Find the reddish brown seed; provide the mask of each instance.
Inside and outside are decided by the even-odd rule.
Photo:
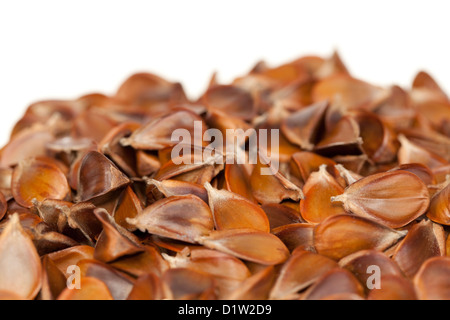
[[[193,112],[183,109],[163,115],[151,121],[147,124],[138,129],[128,138],[123,138],[120,143],[124,146],[131,146],[136,149],[151,150],[157,150],[175,145],[179,143],[179,137],[173,139],[172,137],[175,130],[182,130],[189,138],[194,137],[188,142],[183,140],[180,142],[191,144],[191,143],[196,144],[194,140],[195,129],[196,123],[198,123],[202,138],[206,127],[202,119],[202,118]]]
[[[142,231],[146,231],[152,234],[158,235],[188,242],[195,243],[199,237],[207,235],[213,229],[214,224],[211,211],[205,202],[193,195],[184,195],[182,196],[173,196],[159,200],[150,206],[144,209],[142,213],[133,218],[125,219],[128,223],[135,226]]]
[[[134,218],[143,211],[143,205],[133,190],[131,186],[128,186],[122,194],[114,210],[114,218],[115,222],[124,228],[130,231],[135,231],[136,229],[135,227],[127,223],[126,220],[128,218]]]
[[[450,257],[433,257],[424,262],[414,278],[414,283],[418,298],[422,300],[450,300]]]
[[[162,300],[165,296],[161,279],[156,275],[152,273],[147,273],[149,274],[144,274],[139,277],[136,281],[131,292],[126,300]]]
[[[213,290],[215,285],[213,276],[205,273],[185,268],[173,268],[166,271],[162,277],[163,282],[166,286],[166,290],[170,292],[165,295],[171,297],[171,299],[180,300],[194,300],[200,298],[207,291]]]
[[[206,105],[208,109],[223,111],[227,113],[228,115],[245,120],[251,120],[255,113],[254,102],[252,97],[249,92],[236,86],[226,85],[220,85],[209,88],[200,100]]]
[[[319,170],[320,166],[325,165],[330,174],[336,177],[337,173],[334,168],[335,162],[329,158],[323,157],[312,152],[302,151],[293,154],[290,162],[290,173],[297,178],[298,178],[302,186],[306,182],[309,177],[311,173]]]
[[[337,268],[329,271],[325,274],[321,276],[313,286],[306,291],[302,297],[303,300],[316,300],[325,299],[330,296],[333,296],[337,294],[354,294],[359,296],[364,297],[364,291],[362,286],[359,281],[355,278],[353,274],[346,270],[341,268]]]
[[[60,271],[56,265],[47,255],[42,258],[42,266],[43,270],[42,275],[42,284],[38,299],[43,300],[55,300],[60,294],[67,286],[66,276]]]
[[[42,158],[32,158],[20,162],[18,166],[14,170],[12,178],[12,193],[16,201],[21,205],[28,208],[33,207],[33,199],[40,201],[47,199],[63,200],[69,194],[70,190],[65,174],[61,170],[55,162]]]
[[[299,249],[294,251],[289,259],[282,267],[270,294],[271,299],[283,299],[299,298],[299,292],[310,286],[322,275],[339,266],[336,262],[326,257],[312,252]]]
[[[420,163],[428,167],[432,170],[441,166],[448,164],[448,162],[443,158],[415,144],[408,139],[401,133],[398,137],[401,144],[400,148],[397,155],[398,157],[398,162],[401,164],[416,163]]]
[[[333,129],[326,133],[319,143],[315,147],[314,151],[325,156],[331,156],[345,154],[354,155],[359,154],[363,151],[362,148],[363,140],[362,140],[359,126],[355,119],[349,116],[343,116],[336,124]]]
[[[102,281],[96,278],[92,277],[81,277],[80,282],[80,289],[72,288],[74,289],[67,288],[58,296],[58,300],[113,300],[111,293],[106,284]]]
[[[417,296],[413,285],[411,281],[407,279],[400,275],[389,274],[391,275],[385,275],[380,277],[380,288],[374,288],[368,293],[367,300],[417,300]]]
[[[252,229],[229,229],[231,230],[214,231],[208,236],[199,239],[200,243],[209,248],[230,254],[242,259],[253,262],[260,263],[266,265],[273,265],[280,264],[289,258],[289,252],[285,245],[275,236],[269,233],[259,231]]]
[[[427,150],[432,153],[437,155],[450,162],[450,138],[431,129],[427,130],[413,129],[405,129],[401,131],[404,136],[412,143]]]
[[[86,152],[91,151],[97,150],[97,146],[96,142],[91,139],[87,138],[74,138],[70,136],[66,136],[53,141],[47,143],[47,148],[50,155],[62,160],[64,162],[69,165],[81,154]]]
[[[412,96],[414,100],[422,100],[431,99],[441,101],[447,101],[447,96],[443,90],[440,87],[437,82],[433,79],[431,75],[424,71],[419,71],[415,77],[412,84]]]
[[[399,231],[389,228],[370,219],[352,215],[338,215],[327,218],[315,227],[314,234],[314,246],[319,254],[338,260],[348,255],[364,249],[372,249],[382,251],[388,248],[394,244],[405,235],[406,231]]]
[[[5,228],[0,235],[0,290],[6,290],[23,299],[33,299],[38,293],[41,287],[41,274],[42,270],[40,258],[32,241],[27,233],[25,232],[20,223],[18,214],[14,214],[10,218]]]
[[[302,190],[281,174],[275,167],[270,164],[264,164],[258,161],[258,164],[254,166],[250,179],[251,188],[252,188],[253,195],[261,204],[272,203],[279,203],[285,199],[290,199],[297,201],[304,197]],[[268,159],[265,163],[269,163]]]
[[[75,246],[48,254],[48,256],[55,264],[58,268],[64,275],[68,276],[68,267],[72,265],[77,265],[79,261],[86,259],[93,259],[94,252],[94,248],[90,246],[84,245],[78,245],[80,246]]]
[[[20,162],[28,158],[41,156],[45,156],[47,143],[51,142],[55,137],[47,129],[40,126],[24,130],[15,136],[7,145],[2,148],[0,162],[0,167],[7,167],[16,165]]]
[[[96,216],[95,217],[94,211],[97,207],[91,203],[87,202],[80,202],[70,207],[70,209],[67,215],[68,229],[62,230],[84,244],[86,243],[93,246],[97,238],[102,230],[102,225]]]
[[[385,172],[371,175],[357,181],[348,187],[343,194],[332,198],[331,201],[338,201],[343,203],[344,209],[360,216],[371,218],[384,224],[389,227],[396,228],[404,226],[426,212],[430,202],[428,189],[418,176],[412,173],[405,171],[399,170],[397,171]]]
[[[183,181],[168,179],[160,181],[153,179],[146,180],[147,184],[147,195],[148,199],[153,199],[157,200],[163,197],[167,197],[179,195],[186,195],[191,194],[196,196],[200,198],[208,204],[208,194],[206,190],[202,185],[194,183]]]
[[[339,205],[328,200],[331,198],[340,195],[345,191],[328,172],[326,169],[326,165],[321,165],[319,171],[311,173],[303,188],[305,198],[300,201],[300,209],[301,215],[307,222],[316,224],[319,223],[328,217],[335,215],[345,214],[345,210]]]
[[[325,112],[328,106],[328,103],[323,101],[308,107],[303,108],[285,118],[282,123],[281,128],[282,132],[290,142],[299,146],[304,150],[311,150],[314,148],[314,144],[318,141],[320,130],[323,125],[323,120]]]
[[[41,256],[49,253],[71,247],[78,244],[78,242],[71,238],[63,234],[53,231],[45,230],[44,227],[40,228],[39,227],[33,231],[33,242],[39,255]],[[42,226],[43,224],[38,225]]]
[[[327,78],[321,81],[314,87],[313,96],[314,101],[319,101],[328,100],[332,102],[339,98],[339,102],[348,109],[358,108],[363,108],[369,110],[386,96],[388,92],[381,88],[373,86],[363,81],[352,78],[347,75],[339,75]]]
[[[79,201],[87,201],[107,194],[108,193],[124,187],[130,183],[130,181],[125,174],[120,171],[113,163],[100,153],[95,151],[91,151],[85,155],[81,163],[78,174],[78,196]]]
[[[217,278],[227,278],[239,281],[240,282],[249,277],[250,273],[248,267],[239,259],[229,254],[209,249],[201,248],[192,250],[187,249],[180,252],[174,257],[164,254],[163,255],[165,259],[169,262],[171,268],[189,268],[195,270],[204,272],[213,275]]]
[[[130,176],[137,176],[137,170],[136,165],[137,159],[136,154],[132,148],[128,147],[123,147],[120,143],[121,139],[130,135],[141,126],[137,123],[129,122],[125,122],[115,127],[109,131],[99,144],[99,150],[104,154],[108,156],[126,173]]]
[[[384,253],[373,250],[362,250],[349,255],[339,261],[340,266],[350,271],[363,284],[365,284],[364,288],[367,292],[369,289],[367,285],[369,279],[373,274],[371,267],[375,266],[378,267],[377,272],[379,271],[378,277],[390,276],[403,277],[403,273],[397,264]]]
[[[41,202],[33,201],[34,207],[37,211],[38,215],[54,230],[56,230],[62,233],[68,224],[67,218],[69,214],[70,209],[73,205],[73,203],[67,201],[59,200],[47,199]]]
[[[272,229],[289,224],[296,223],[304,222],[300,215],[298,210],[283,204],[275,204],[267,204],[260,206],[266,214],[269,221],[270,227]]]
[[[103,229],[97,240],[94,254],[94,258],[104,262],[110,262],[127,255],[135,254],[142,251],[142,249],[138,243],[139,241],[135,235],[129,232],[116,223],[106,210],[102,209],[95,209],[94,213],[97,218],[102,223]]]
[[[397,152],[399,146],[395,134],[392,129],[385,124],[378,116],[372,113],[360,111],[353,114],[354,119],[356,120],[359,126],[360,136],[362,140],[362,144],[361,147],[365,154],[373,161],[380,164],[385,163],[389,163],[395,160]]]
[[[353,155],[335,156],[331,159],[339,164],[343,165],[346,169],[351,171],[357,174],[361,174],[361,173],[364,168],[364,167],[368,162],[368,157],[364,154],[360,155]]]
[[[172,268],[184,267],[209,274],[213,276],[218,286],[219,295],[218,299],[224,299],[241,286],[243,280],[247,279],[250,275],[248,267],[239,259],[231,255],[214,250],[204,249],[199,249],[191,250],[187,249],[180,252],[174,257],[163,254],[165,259],[167,260]]]
[[[209,109],[205,117],[205,121],[209,128],[213,128],[219,130],[223,137],[227,137],[227,130],[243,130],[244,132],[251,128],[249,124],[242,119],[231,116],[227,113],[222,111],[217,110],[213,110]],[[214,144],[219,144],[219,140],[215,141],[214,140]],[[223,146],[226,147],[226,141],[223,141]],[[245,141],[247,141],[249,137],[245,137]]]
[[[95,107],[86,110],[80,113],[73,121],[72,134],[75,138],[86,138],[91,139],[98,143],[105,137],[107,133],[111,130],[117,125],[116,121],[109,117],[109,114],[102,108]]]
[[[422,221],[412,226],[405,237],[396,249],[392,258],[399,266],[406,276],[412,278],[419,269],[424,261],[434,256],[440,256],[445,254],[445,241],[443,228],[439,225],[435,224],[428,220],[422,220]]]
[[[151,246],[141,246],[141,252],[133,255],[128,256],[124,256],[110,263],[111,266],[118,270],[126,273],[136,277],[151,273],[159,276],[163,274],[169,267],[167,262],[163,258],[160,252],[155,248]]]
[[[77,265],[80,269],[81,277],[93,277],[102,281],[106,285],[114,300],[124,300],[127,298],[133,287],[135,279],[125,274],[120,272],[108,265],[96,260],[80,260]]]
[[[450,102],[447,100],[442,100],[428,99],[426,98],[422,101],[414,101],[414,107],[417,111],[420,114],[424,117],[434,126],[439,128],[444,122],[445,124],[445,119],[450,119]]]
[[[215,155],[205,158],[201,154],[197,156],[196,153],[192,154],[177,156],[166,163],[160,168],[153,178],[159,181],[162,181],[168,179],[172,179],[195,183],[202,185],[207,182],[210,182],[223,168],[222,155]]]
[[[145,151],[139,149],[136,153],[136,166],[137,174],[142,177],[143,176],[149,176],[153,174],[159,170],[161,166],[161,163],[156,155],[150,154]]]
[[[429,168],[422,164],[418,163],[410,163],[408,164],[402,164],[395,168],[390,170],[390,171],[399,170],[408,171],[415,174],[421,179],[424,184],[428,186],[436,183],[436,181],[433,173]]]
[[[430,206],[427,215],[428,218],[437,223],[445,225],[450,225],[450,180],[445,187],[433,196],[431,200]]]
[[[412,125],[415,112],[411,104],[409,93],[397,85],[393,85],[390,89],[390,95],[376,107],[374,111],[383,121],[396,130],[403,129],[408,127]]]
[[[163,103],[171,96],[174,85],[170,82],[154,74],[148,73],[137,73],[132,75],[123,82],[117,91],[115,97],[121,101],[131,103],[144,103],[153,108],[159,103],[167,105]]]
[[[295,223],[291,224],[288,224],[274,228],[271,232],[279,238],[286,246],[291,252],[297,248],[301,248],[307,250],[313,247],[313,235],[314,225],[306,223]]]
[[[227,190],[238,194],[251,201],[255,201],[252,193],[251,186],[249,180],[249,174],[243,165],[235,163],[230,164],[226,164],[224,174],[225,182],[225,186]]]
[[[248,200],[241,196],[226,190],[218,190],[214,188],[208,183],[206,183],[205,188],[208,193],[209,206],[213,215],[216,230],[223,230],[241,228],[249,228],[266,232],[270,231],[269,221],[264,211],[256,204]]]
[[[263,300],[268,299],[269,293],[274,281],[275,277],[275,270],[273,266],[268,266],[245,280],[242,283],[238,288],[227,297],[227,299],[232,300]]]

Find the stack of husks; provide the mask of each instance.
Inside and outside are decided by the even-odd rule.
[[[336,53],[328,58],[307,56],[277,67],[260,62],[247,74],[224,86],[213,76],[205,92],[196,100],[187,98],[181,85],[147,73],[136,74],[127,79],[114,95],[90,94],[71,101],[43,101],[32,104],[14,127],[10,140],[0,152],[0,297],[4,299],[376,299],[450,299],[450,200],[450,100],[436,82],[425,72],[418,73],[410,88],[376,86],[352,77]],[[275,171],[271,162],[239,163],[227,154],[213,153],[210,157],[198,159],[194,150],[203,149],[211,142],[194,143],[174,158],[171,153],[178,144],[171,136],[177,128],[194,135],[195,123],[201,123],[201,133],[213,128],[226,135],[226,129],[253,129],[257,132],[279,132],[278,153],[272,152],[278,163]],[[264,167],[273,174],[261,174]],[[243,144],[244,154],[251,151]]]

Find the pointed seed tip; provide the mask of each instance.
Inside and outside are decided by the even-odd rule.
[[[345,194],[340,194],[342,195],[332,196],[330,199],[331,202],[345,202]]]

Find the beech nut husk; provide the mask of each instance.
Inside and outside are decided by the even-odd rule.
[[[186,94],[181,84],[150,73],[131,74],[111,95],[96,92],[71,100],[46,100],[33,103],[14,126],[8,142],[0,151],[0,299],[76,300],[383,300],[450,299],[450,99],[433,77],[425,71],[418,72],[409,88],[374,85],[352,74],[336,51],[327,57],[307,56],[273,66],[263,61],[228,83],[222,83],[215,72],[204,91],[194,100]]]

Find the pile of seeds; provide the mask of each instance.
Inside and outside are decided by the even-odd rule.
[[[247,74],[226,85],[220,84],[214,75],[202,97],[194,101],[187,98],[181,85],[147,73],[136,74],[127,79],[114,95],[90,94],[71,101],[43,101],[32,104],[14,128],[10,140],[0,153],[0,297],[4,299],[361,299],[450,299],[450,239],[448,235],[450,220],[450,99],[426,72],[418,73],[410,88],[376,86],[352,77],[336,53],[328,58],[308,56],[277,67],[260,62]],[[172,151],[179,146],[172,136],[176,128],[195,135],[195,124],[200,124],[201,133],[214,129],[225,136],[228,128],[278,133],[278,151],[254,163],[234,161],[230,154],[210,153],[210,157],[199,157],[211,141],[194,141],[175,158]],[[266,151],[276,151],[270,136]],[[247,139],[242,146],[244,155],[250,152]]]

